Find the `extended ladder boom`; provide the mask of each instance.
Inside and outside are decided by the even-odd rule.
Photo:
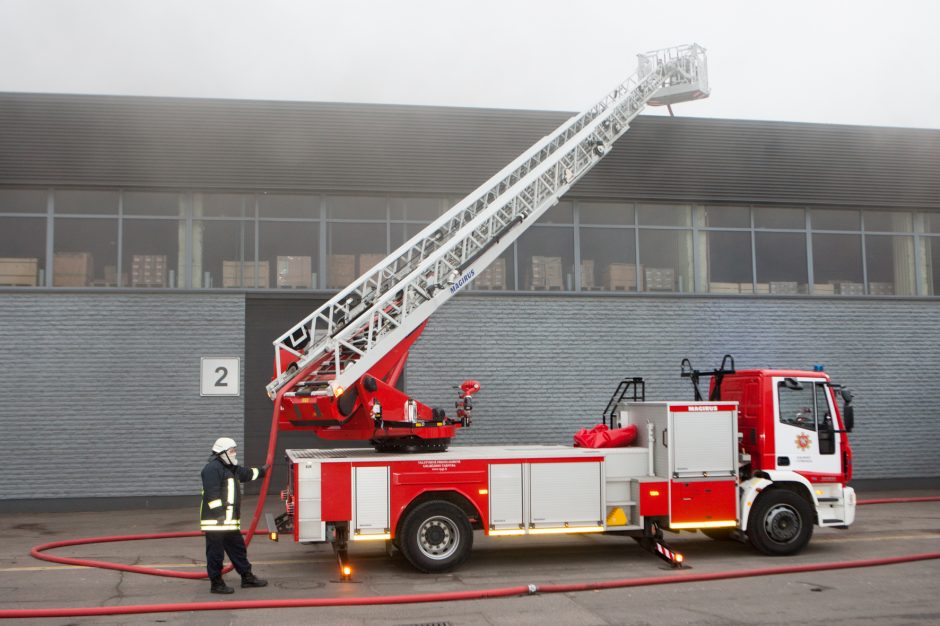
[[[600,160],[646,104],[669,104],[708,96],[705,49],[695,44],[642,54],[638,71],[584,113],[566,121],[415,236],[310,315],[274,341],[276,376],[266,389],[272,398],[285,386],[302,389],[306,395],[338,395],[355,382],[483,270]]]

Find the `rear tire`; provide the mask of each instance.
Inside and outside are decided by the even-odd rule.
[[[435,573],[450,571],[464,562],[469,555],[473,541],[473,532],[467,516],[462,509],[452,503],[441,501],[431,501],[417,506],[405,518],[402,524],[402,533],[398,538],[401,552],[411,565],[422,572]]]
[[[813,510],[810,504],[794,492],[778,488],[764,492],[757,501],[748,522],[747,535],[752,545],[762,553],[773,556],[784,556],[798,553],[807,545],[813,535]]]

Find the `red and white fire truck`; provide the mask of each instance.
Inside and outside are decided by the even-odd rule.
[[[847,484],[851,477],[851,452],[846,434],[852,422],[851,396],[820,371],[774,370],[734,370],[733,362],[715,371],[709,401],[647,402],[616,398],[611,415],[614,428],[636,431],[635,445],[613,448],[517,445],[452,448],[443,453],[385,454],[365,449],[287,451],[291,472],[290,485],[284,494],[289,510],[280,520],[300,543],[331,541],[342,566],[346,565],[348,542],[388,541],[417,569],[434,573],[454,568],[469,556],[475,529],[490,537],[580,533],[628,534],[669,562],[677,565],[683,558],[663,541],[663,531],[699,530],[715,538],[737,534],[766,555],[788,555],[798,552],[810,541],[814,526],[845,528],[855,520],[855,493]],[[702,372],[686,371],[696,379]],[[847,405],[840,411],[839,396]]]
[[[794,554],[809,542],[814,525],[844,527],[854,520],[855,496],[850,487],[851,459],[845,424],[836,403],[836,388],[822,371],[735,370],[728,357],[715,372],[697,372],[685,363],[682,372],[694,382],[694,401],[645,402],[642,379],[624,379],[605,410],[606,428],[622,443],[634,436],[636,445],[613,447],[518,446],[448,447],[457,430],[470,426],[474,395],[481,387],[473,380],[460,385],[454,416],[413,399],[397,385],[410,349],[434,311],[467,286],[602,158],[646,104],[667,105],[708,96],[705,50],[693,44],[640,55],[639,70],[584,113],[565,122],[317,310],[275,340],[275,372],[268,388],[279,430],[305,430],[329,441],[369,441],[375,449],[287,450],[291,482],[282,494],[288,509],[268,526],[301,542],[331,542],[342,567],[347,568],[349,542],[382,541],[398,548],[413,566],[428,573],[452,569],[468,557],[476,529],[491,537],[571,533],[617,533],[631,535],[673,565],[682,559],[663,542],[663,530],[701,530],[715,536],[738,533],[767,554]],[[699,378],[711,374],[709,401],[701,399]]]

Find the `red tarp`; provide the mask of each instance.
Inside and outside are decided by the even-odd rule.
[[[583,429],[574,435],[574,444],[576,447],[599,448],[627,447],[635,441],[637,434],[637,426],[631,424],[626,427],[618,429],[610,429],[604,424],[600,424],[590,429]]]

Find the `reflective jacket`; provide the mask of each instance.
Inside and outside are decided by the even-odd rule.
[[[203,486],[200,517],[202,531],[225,531],[240,530],[240,503],[241,495],[238,482],[247,482],[264,476],[264,470],[260,468],[233,467],[224,464],[217,455],[209,461],[203,469],[201,474]]]

